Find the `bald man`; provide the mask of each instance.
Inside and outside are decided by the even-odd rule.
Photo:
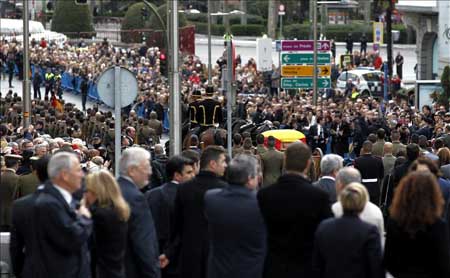
[[[382,159],[384,168],[384,176],[385,176],[391,172],[394,167],[395,162],[396,158],[393,154],[393,144],[389,142],[386,142],[384,146],[384,152],[383,150],[384,155]]]

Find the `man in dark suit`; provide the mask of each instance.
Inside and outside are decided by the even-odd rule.
[[[362,179],[362,183],[367,189],[369,193],[370,201],[375,204],[379,206],[380,198],[380,191],[384,174],[384,168],[383,163],[381,158],[372,155],[372,151],[373,143],[367,140],[363,144],[362,151],[362,155],[355,160],[354,167],[360,171]]]
[[[119,164],[119,171],[120,176],[118,182],[124,198],[130,207],[131,213],[128,223],[128,236],[125,260],[125,270],[127,278],[158,278],[161,276],[158,258],[159,252],[157,237],[151,212],[147,202],[144,196],[139,190],[148,184],[151,173],[150,158],[150,153],[144,149],[137,147],[132,147],[123,151]]]
[[[91,215],[88,209],[82,204],[76,210],[76,201],[71,195],[81,188],[81,181],[83,177],[83,172],[78,159],[73,153],[64,152],[60,152],[51,157],[48,166],[48,173],[51,183],[46,187],[44,192],[40,193],[36,200],[33,218],[33,225],[36,229],[37,249],[36,258],[40,258],[40,272],[35,275],[39,277],[72,278],[90,278],[90,268],[89,253],[87,243],[92,231],[92,224]]]
[[[227,165],[226,162],[225,150],[221,147],[217,146],[208,146],[202,153],[200,161],[200,173],[192,180],[178,187],[175,202],[175,212],[174,227],[170,242],[163,255],[161,255],[160,260],[163,267],[178,258],[181,258],[180,267],[181,278],[203,278],[207,277],[207,263],[209,247],[208,238],[208,228],[206,219],[204,213],[204,195],[207,190],[224,187],[227,185],[221,178],[224,174]]]
[[[316,148],[320,148],[325,155],[326,151],[326,144],[329,136],[329,132],[328,131],[325,127],[325,121],[323,117],[320,115],[317,119],[317,124],[311,126],[309,132],[308,136],[309,146],[310,144],[312,150],[315,150]]]
[[[330,133],[332,137],[332,151],[337,154],[343,157],[345,153],[348,153],[349,149],[349,144],[348,139],[350,135],[350,128],[348,124],[342,119],[342,115],[338,114],[335,117],[335,121],[332,123]]]
[[[39,159],[33,164],[33,168],[41,184],[34,193],[21,198],[14,202],[12,208],[12,222],[10,238],[10,254],[13,272],[16,277],[27,278],[36,277],[35,274],[41,272],[35,269],[42,265],[35,254],[36,250],[36,227],[34,227],[32,218],[33,214],[35,201],[39,195],[44,189],[43,183],[48,179],[47,168],[49,157],[47,156]]]
[[[333,154],[328,154],[323,157],[320,162],[321,174],[322,176],[319,181],[315,182],[313,185],[319,188],[326,192],[329,196],[330,204],[334,204],[337,200],[336,188],[336,184],[335,180],[336,176],[339,171],[343,166],[343,159],[341,156]]]
[[[285,172],[274,185],[261,189],[257,195],[260,208],[267,227],[268,237],[268,252],[265,264],[264,277],[269,278],[311,277],[311,265],[314,236],[314,232],[321,221],[332,216],[328,195],[320,189],[313,187],[307,177],[312,157],[310,148],[305,144],[299,142],[289,145],[285,152]]]
[[[208,263],[208,278],[224,278],[228,277],[239,278],[262,278],[264,262],[266,251],[266,230],[257,201],[255,191],[258,185],[258,171],[256,158],[248,155],[239,155],[231,161],[227,171],[229,186],[222,189],[213,189],[206,192],[205,197],[205,213],[208,221],[210,244],[210,253]]]
[[[192,179],[195,175],[193,167],[193,162],[189,159],[183,156],[178,155],[170,158],[166,165],[166,171],[169,181],[161,186],[148,191],[145,195],[146,198],[152,213],[157,233],[160,252],[162,255],[164,249],[167,245],[170,238],[171,228],[173,228],[175,197],[179,185]],[[172,261],[167,267],[162,270],[162,278],[169,278],[180,277],[177,261]]]

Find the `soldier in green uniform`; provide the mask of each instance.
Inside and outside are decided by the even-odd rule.
[[[0,231],[9,231],[11,223],[11,207],[14,200],[16,199],[18,191],[18,184],[19,176],[15,173],[19,167],[19,162],[22,157],[18,155],[5,155],[5,168],[1,171],[0,188]]]
[[[20,176],[18,182],[18,189],[20,192],[20,196],[22,197],[31,194],[35,192],[40,182],[37,175],[36,164],[39,159],[39,157],[35,156],[30,158],[32,172],[28,174]]]

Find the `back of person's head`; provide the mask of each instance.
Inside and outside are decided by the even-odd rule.
[[[200,158],[200,169],[205,170],[207,169],[211,161],[217,161],[220,159],[221,155],[225,155],[225,151],[223,147],[214,145],[209,145],[211,146],[206,147],[203,151]]]
[[[339,197],[339,201],[341,202],[344,214],[345,215],[359,215],[363,210],[369,199],[369,195],[367,190],[364,186],[359,183],[352,182],[348,185],[340,192]]]
[[[251,150],[252,146],[253,147],[251,138],[245,138],[243,142],[243,148],[246,150]]]
[[[234,134],[233,139],[233,144],[236,145],[240,145],[242,141],[242,137],[239,133],[235,133],[237,134]]]
[[[336,177],[336,183],[342,185],[340,186],[344,187],[352,183],[361,183],[361,176],[360,172],[356,169],[352,167],[345,167],[341,169],[340,169]]]
[[[443,208],[445,203],[436,177],[431,173],[423,171],[414,171],[416,172],[411,172],[400,181],[400,183],[394,192],[393,200],[389,210],[391,218],[397,222],[401,228],[412,236],[415,236],[416,233],[421,230],[425,230],[428,226],[436,222],[441,217]]]
[[[374,134],[372,133],[368,135],[367,140],[373,143],[376,143],[377,139],[377,136]]]
[[[269,148],[274,148],[276,143],[276,140],[274,136],[269,136],[267,140],[267,144]]]
[[[444,142],[442,138],[437,138],[434,142],[433,147],[435,150],[439,150],[439,149],[444,147]]]
[[[437,153],[437,155],[439,158],[439,162],[440,166],[441,166],[445,165],[450,164],[450,150],[446,147],[442,148],[440,148]]]
[[[194,163],[198,163],[200,160],[200,156],[198,152],[193,150],[191,150],[187,149],[189,150],[184,150],[182,153],[182,155],[190,160]]]
[[[400,137],[400,132],[397,130],[392,130],[391,133],[391,137],[392,141],[399,141]]]
[[[379,140],[383,140],[385,137],[385,130],[381,128],[380,127],[377,131],[377,137]]]
[[[192,165],[193,161],[182,155],[176,155],[171,157],[170,157],[166,165],[166,173],[169,180],[173,180],[175,173],[183,174],[183,170],[186,165]]]
[[[367,140],[363,142],[362,149],[364,153],[369,154],[372,152],[373,144],[371,141]]]
[[[258,175],[258,171],[257,162],[256,158],[250,155],[240,154],[231,160],[228,166],[227,171],[227,179],[230,184],[243,185],[247,183],[250,178],[254,178]]]
[[[410,144],[406,147],[406,154],[407,158],[409,161],[413,161],[417,159],[419,157],[420,153],[420,149],[418,145],[414,143]]]
[[[128,176],[128,171],[130,167],[139,167],[143,161],[147,160],[150,161],[151,159],[151,153],[146,150],[142,148],[138,147],[131,147],[126,149],[122,152],[122,154],[119,163],[119,171],[120,175],[124,176]]]
[[[406,157],[402,156],[398,156],[396,160],[395,159],[394,168],[399,166],[405,163],[406,161],[407,163],[407,161]]]
[[[49,178],[47,170],[48,169],[48,165],[50,158],[49,154],[38,159],[33,163],[33,168],[35,172],[36,170],[36,174],[40,182],[42,183],[46,182]]]
[[[290,171],[294,172],[303,173],[307,168],[309,166],[312,154],[309,146],[301,142],[296,142],[289,145],[285,151],[284,156],[285,154],[285,167],[286,171]]]
[[[264,144],[264,135],[260,134],[259,133],[256,137],[256,143],[259,145]]]
[[[90,192],[96,196],[98,206],[104,208],[110,207],[114,209],[119,217],[120,220],[124,222],[128,221],[130,214],[130,209],[127,203],[124,199],[121,192],[120,188],[115,178],[109,171],[103,169],[98,171],[93,172],[86,176],[85,182],[87,192]]]
[[[426,157],[418,157],[413,163],[410,167],[409,171],[428,171],[435,175],[438,178],[441,174],[437,165],[437,163]]]
[[[384,145],[384,151],[383,149],[384,155],[388,154],[392,154],[393,150],[393,144],[389,142],[386,142]]]
[[[336,174],[343,166],[343,159],[341,156],[334,154],[327,154],[321,159],[320,163],[320,167],[322,176],[332,176]]]
[[[422,135],[420,135],[419,138],[419,146],[424,149],[428,147],[428,141],[426,136]]]
[[[164,147],[162,145],[158,144],[154,146],[154,151],[155,155],[160,155],[164,154]]]
[[[410,143],[411,142],[413,144],[419,144],[419,135],[415,133],[411,135]]]

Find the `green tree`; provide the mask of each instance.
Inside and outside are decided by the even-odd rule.
[[[127,11],[122,23],[122,31],[127,31],[122,33],[122,41],[124,42],[131,43],[142,42],[143,34],[137,31],[132,30],[147,29],[155,31],[163,30],[164,28],[156,15],[142,2],[131,5]],[[161,5],[156,9],[158,13],[164,22],[164,26],[167,26],[166,13],[166,5]],[[186,26],[187,22],[185,15],[179,12],[179,26],[182,27]],[[144,7],[148,16],[144,18],[143,14],[142,13]]]
[[[63,33],[70,37],[92,37],[94,30],[92,19],[92,15],[88,5],[78,5],[73,1],[57,1],[52,21],[51,28],[52,31]]]

